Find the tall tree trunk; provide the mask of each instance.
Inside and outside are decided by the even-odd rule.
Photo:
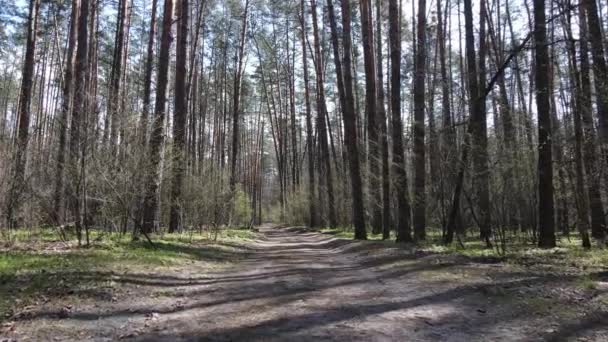
[[[113,156],[116,154],[117,148],[118,130],[121,110],[120,106],[121,100],[121,80],[123,65],[123,56],[125,48],[125,29],[127,25],[128,11],[127,0],[120,0],[119,5],[116,36],[115,37],[115,46],[110,78],[108,101],[108,113],[110,124],[110,149]]]
[[[304,85],[304,94],[306,117],[306,142],[307,148],[309,189],[308,193],[309,207],[309,227],[317,227],[316,212],[315,178],[314,171],[314,148],[312,119],[309,86],[308,62],[307,53],[307,42],[306,38],[307,34],[305,4],[305,0],[301,0],[300,6],[301,8],[300,14],[301,28],[302,62]]]
[[[591,53],[593,61],[592,69],[594,74],[594,83],[596,90],[597,106],[599,126],[599,133],[601,144],[601,148],[604,158],[608,158],[608,92],[605,90],[608,89],[608,68],[605,60],[601,22],[598,13],[598,9],[596,0],[581,0],[587,17],[587,22],[589,34],[589,40],[591,47]]]
[[[82,212],[81,203],[79,196],[80,187],[83,185],[84,175],[79,171],[82,158],[81,150],[83,142],[81,130],[86,123],[85,121],[87,108],[88,95],[86,84],[88,70],[88,54],[89,50],[88,45],[88,32],[89,6],[90,0],[82,0],[78,25],[78,43],[76,55],[75,78],[72,117],[70,136],[69,158],[69,173],[70,184],[68,195],[71,211],[76,223],[76,227],[79,243],[81,239],[81,226],[82,222],[81,217]]]
[[[377,97],[376,82],[376,74],[374,56],[373,30],[371,8],[371,0],[360,0],[361,25],[363,49],[364,53],[364,64],[366,88],[365,100],[366,106],[366,113],[368,132],[368,153],[369,175],[369,183],[371,214],[371,224],[373,232],[378,233],[382,231],[382,198],[379,175],[380,146],[379,142],[377,110],[376,101]]]
[[[311,4],[313,28],[316,76],[317,88],[317,119],[316,117],[318,138],[320,150],[320,175],[325,177],[325,182],[328,200],[328,221],[330,227],[336,227],[337,225],[332,174],[326,124],[327,108],[325,95],[323,71],[323,64],[320,43],[320,35],[318,27],[316,0],[311,0]]]
[[[392,126],[392,133],[393,153],[392,158],[393,164],[394,184],[397,196],[397,218],[398,218],[396,242],[412,242],[411,226],[410,224],[411,210],[408,197],[408,185],[406,168],[404,156],[403,127],[401,115],[401,27],[400,23],[401,15],[397,0],[389,0],[389,29],[391,75],[390,102]]]
[[[230,182],[231,192],[232,190],[234,193],[237,180],[237,159],[239,148],[239,143],[240,97],[242,72],[243,65],[244,49],[246,42],[247,19],[249,4],[249,0],[245,0],[245,7],[242,19],[241,27],[240,42],[238,53],[237,67],[235,73],[233,93],[233,121],[231,165],[231,173]]]
[[[549,74],[550,70],[546,34],[546,25],[545,0],[534,0],[534,25],[535,59],[536,98],[538,118],[538,157],[538,203],[539,237],[538,246],[544,248],[553,248],[556,244],[554,226],[554,194],[553,181],[551,127],[550,102],[548,90],[549,88]]]
[[[382,63],[383,62],[382,53],[382,21],[381,6],[382,0],[376,0],[376,34],[377,38],[376,42],[377,86],[377,107],[378,119],[380,127],[380,137],[382,169],[382,229],[383,239],[390,239],[390,234],[391,215],[390,208],[390,179],[388,141],[388,136],[386,117],[385,99]]]
[[[154,116],[152,120],[151,131],[148,154],[149,156],[148,172],[144,173],[146,178],[145,183],[146,187],[145,191],[143,215],[143,224],[142,228],[144,233],[151,232],[155,225],[155,216],[158,206],[158,200],[157,196],[160,180],[160,173],[161,153],[164,136],[165,106],[167,98],[168,73],[169,69],[171,43],[172,41],[171,30],[173,15],[173,0],[165,0],[163,18],[163,30],[161,39],[157,81],[157,89]]]
[[[414,125],[413,129],[414,135],[414,144],[413,148],[414,160],[414,196],[413,211],[414,239],[417,241],[425,239],[426,213],[425,174],[426,176],[425,163],[425,85],[426,61],[426,0],[418,0],[417,28],[416,31],[417,37],[416,41],[414,87],[413,93],[414,99]]]
[[[477,70],[479,77],[479,84],[469,84],[470,97],[475,98],[475,113],[471,114],[474,119],[474,130],[472,135],[473,151],[473,161],[475,173],[474,184],[477,195],[479,210],[478,215],[479,219],[480,237],[490,247],[491,230],[490,226],[489,183],[488,154],[487,147],[488,143],[487,130],[486,107],[486,100],[482,93],[486,86],[486,52],[487,48],[485,31],[486,27],[486,17],[485,0],[480,0],[480,7],[479,48],[479,67]],[[468,68],[472,67],[469,63]]]
[[[353,223],[355,230],[355,239],[367,239],[366,234],[361,172],[360,167],[356,121],[352,88],[353,84],[351,71],[352,67],[351,62],[352,46],[350,10],[350,4],[346,1],[342,1],[343,27],[343,64],[340,55],[337,27],[334,8],[332,0],[327,0],[327,5],[331,31],[335,65],[337,76],[337,80],[344,127],[344,143],[348,151],[348,156],[349,170],[351,181]]]
[[[456,143],[456,133],[453,124],[450,96],[450,81],[446,64],[446,45],[445,47],[446,36],[444,31],[443,10],[441,4],[441,0],[437,0],[437,35],[438,43],[441,80],[442,102],[442,125],[441,146],[441,158],[443,165],[448,165],[441,168],[448,172],[442,172],[441,182],[442,182],[440,195],[442,199],[442,208],[444,201],[444,193],[451,188],[443,186],[447,182],[453,181],[454,177],[451,167],[455,160],[454,155],[456,151],[455,147]],[[446,8],[449,8],[449,0],[447,0]],[[446,222],[443,222],[444,230]]]
[[[571,14],[567,12],[567,25],[564,26],[567,33],[571,83],[575,89],[573,110],[572,110],[575,134],[575,146],[574,150],[575,168],[575,194],[577,213],[577,227],[581,237],[583,248],[591,248],[588,232],[590,224],[589,217],[589,200],[585,185],[585,178],[583,157],[584,143],[584,136],[582,120],[581,107],[582,103],[584,102],[580,79],[580,74],[576,60],[576,52],[575,43],[572,37],[571,28]]]
[[[464,0],[465,29],[467,76],[469,91],[469,108],[470,112],[469,123],[464,138],[458,170],[455,181],[454,196],[453,196],[451,209],[449,214],[444,242],[449,245],[452,241],[457,223],[457,216],[460,210],[460,202],[464,184],[464,176],[468,163],[469,153],[471,149],[471,144],[472,136],[480,130],[476,127],[479,125],[481,112],[480,102],[485,100],[485,96],[481,97],[478,85],[477,62],[475,55],[475,50],[472,8],[471,0]]]
[[[186,155],[185,145],[186,129],[186,122],[188,103],[188,96],[186,92],[186,71],[187,57],[189,1],[187,0],[180,0],[177,8],[178,10],[177,15],[179,22],[177,33],[176,58],[175,83],[175,101],[173,131],[173,174],[170,203],[170,213],[169,232],[171,233],[180,229],[182,222],[182,195],[183,179],[185,171]]]
[[[152,0],[152,10],[150,20],[150,27],[147,48],[147,53],[144,76],[144,84],[143,105],[140,126],[140,139],[142,147],[147,145],[147,140],[148,125],[151,97],[151,89],[154,60],[154,51],[156,30],[157,0]]]
[[[73,77],[76,53],[76,47],[78,28],[78,21],[80,2],[79,0],[72,0],[71,19],[68,41],[68,49],[65,64],[62,94],[62,104],[61,111],[57,120],[59,139],[59,144],[57,154],[56,174],[53,204],[53,212],[55,224],[59,224],[63,219],[62,211],[64,188],[64,169],[67,138],[68,121],[70,113],[74,82]]]
[[[11,182],[9,196],[7,199],[7,206],[6,217],[8,226],[12,227],[16,225],[15,218],[15,211],[19,209],[22,195],[25,185],[25,169],[27,157],[27,150],[29,137],[30,111],[30,107],[32,95],[32,87],[34,75],[37,34],[40,5],[40,0],[30,0],[28,22],[26,49],[23,67],[19,99],[17,141],[14,160],[13,171],[13,178]]]
[[[587,171],[590,175],[590,204],[592,212],[592,236],[601,241],[606,240],[606,219],[603,211],[598,182],[599,174],[599,161],[596,157],[596,153],[592,138],[594,129],[591,111],[591,91],[589,77],[589,65],[587,53],[587,39],[591,44],[591,53],[593,61],[593,71],[597,102],[597,110],[599,122],[600,152],[604,158],[608,158],[608,95],[606,91],[608,87],[608,70],[605,62],[601,31],[595,0],[581,0],[584,10],[580,15],[580,20],[586,19],[587,27],[585,27],[585,21],[581,21],[581,69],[584,94],[587,96],[583,110],[583,123],[588,133],[586,151]]]

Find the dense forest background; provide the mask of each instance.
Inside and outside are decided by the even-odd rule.
[[[0,0],[0,206],[3,234],[30,227],[54,226],[61,235],[71,230],[87,245],[91,228],[146,236],[157,231],[185,231],[234,226],[251,226],[267,221],[353,229],[355,239],[366,239],[369,232],[399,242],[422,241],[434,230],[446,245],[472,235],[501,252],[516,240],[552,248],[561,237],[574,236],[583,246],[604,245],[607,231],[605,206],[608,152],[608,71],[605,52],[608,3],[602,0],[481,0],[387,1],[163,0]]]

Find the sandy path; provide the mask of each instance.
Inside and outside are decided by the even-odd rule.
[[[380,248],[378,244],[348,241],[296,228],[278,228],[267,226],[260,229],[261,240],[251,244],[249,257],[232,269],[202,276],[191,270],[178,275],[147,274],[143,275],[125,275],[120,280],[133,289],[130,294],[118,300],[75,306],[65,315],[42,311],[18,323],[18,331],[24,332],[19,340],[87,340],[106,341],[118,339],[144,341],[499,341],[576,340],[577,336],[586,334],[586,340],[601,340],[607,336],[602,323],[607,321],[608,315],[601,312],[581,318],[577,316],[566,322],[563,317],[533,312],[523,298],[520,303],[500,291],[527,291],[552,280],[528,274],[504,273],[500,265],[474,265],[464,262],[408,253],[404,250]]]

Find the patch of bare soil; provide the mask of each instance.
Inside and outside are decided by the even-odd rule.
[[[266,226],[260,228],[261,239],[247,246],[250,250],[246,259],[235,266],[220,272],[208,272],[196,263],[171,273],[145,272],[134,274],[105,274],[107,281],[120,285],[109,295],[104,295],[103,288],[92,289],[88,296],[71,295],[33,307],[0,326],[0,337],[22,341],[109,341],[121,339],[131,341],[470,341],[608,341],[608,273],[591,271],[586,274],[571,272],[558,273],[501,263],[478,261],[462,257],[414,252],[404,247],[392,247],[376,242],[356,242],[340,239],[299,228],[281,228]],[[586,285],[585,279],[593,279],[593,286]]]

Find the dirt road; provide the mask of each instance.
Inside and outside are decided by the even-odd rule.
[[[404,248],[386,248],[385,244],[373,242],[354,242],[297,228],[265,227],[260,228],[260,240],[248,245],[247,257],[235,266],[221,272],[201,274],[197,267],[174,274],[158,274],[152,273],[109,275],[109,279],[129,289],[121,296],[86,304],[74,303],[67,309],[44,307],[15,322],[21,340],[84,340],[107,341],[119,339],[141,341],[471,341],[608,340],[608,313],[591,304],[600,294],[579,293],[574,280],[563,274],[525,272],[497,263],[480,262],[460,257],[412,252]]]

